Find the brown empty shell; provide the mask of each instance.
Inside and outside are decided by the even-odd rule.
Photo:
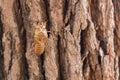
[[[41,24],[39,24],[35,26],[36,28],[34,36],[35,52],[37,55],[40,55],[44,52],[45,44],[48,38],[46,29],[45,28],[45,24],[43,23]]]

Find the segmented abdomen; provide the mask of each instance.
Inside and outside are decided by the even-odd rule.
[[[40,42],[39,41],[36,45],[35,43],[35,52],[37,55],[41,55],[44,51],[44,43]]]

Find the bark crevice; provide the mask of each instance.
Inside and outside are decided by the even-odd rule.
[[[46,11],[44,12],[46,12],[46,16],[47,20],[45,21],[47,21],[46,28],[48,32],[46,33],[48,33],[48,37],[49,37],[51,32],[50,31],[50,27],[51,29],[50,25],[50,21],[49,10],[50,5],[48,1],[49,0],[44,0],[45,7]]]
[[[41,70],[43,77],[43,79],[46,80],[45,74],[45,70],[44,65],[45,55],[43,53],[40,57],[41,61],[41,68],[42,72]]]
[[[58,62],[61,64],[57,64],[59,65],[59,71],[58,69],[59,73],[59,79],[57,80],[64,80],[62,79],[62,75],[61,62],[60,63],[61,60],[61,54],[60,56],[61,52],[61,46],[60,41],[61,43],[61,38],[59,34],[58,36],[57,46],[58,52]]]
[[[29,75],[28,72],[29,74],[28,67],[28,63],[26,57],[25,58],[26,53],[27,49],[26,51],[27,47],[27,40],[26,42],[27,39],[26,34],[26,30],[24,28],[22,35],[22,40],[23,38],[22,42],[23,46],[22,48],[23,52],[23,63],[24,61],[23,65],[25,74],[25,79],[26,80],[26,79],[29,80]]]
[[[3,25],[1,19],[1,11],[2,11],[0,6],[0,78],[1,80],[4,79],[5,75],[4,77],[4,66],[2,65],[4,65],[3,52],[2,37],[3,37]]]
[[[14,8],[13,12],[14,10],[15,22],[16,22],[18,26],[17,25],[18,29],[18,36],[20,39],[21,45],[22,43],[21,48],[21,53],[22,51],[21,56],[21,65],[22,63],[21,68],[21,75],[23,75],[23,77],[21,79],[27,80],[25,79],[29,80],[29,77],[28,72],[29,74],[28,69],[28,63],[26,58],[25,55],[27,47],[26,44],[27,46],[27,39],[26,32],[23,20],[23,19],[22,15],[23,17],[22,10],[22,6],[20,0],[16,0],[14,3]]]
[[[12,33],[10,31],[9,35],[10,39],[10,50],[11,48],[10,58],[8,70],[8,74],[7,72],[8,75],[10,71],[12,66],[13,59],[13,55],[14,51],[13,53],[14,49],[13,47],[14,45],[13,46],[14,42],[12,37]]]

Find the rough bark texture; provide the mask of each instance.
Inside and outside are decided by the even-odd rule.
[[[0,0],[0,80],[120,80],[120,35],[119,37],[120,31],[120,0]],[[34,44],[34,38],[35,28],[34,24],[43,22],[46,22],[47,24],[46,28],[48,32],[48,39],[45,45],[45,50],[43,54],[39,56],[35,55]]]

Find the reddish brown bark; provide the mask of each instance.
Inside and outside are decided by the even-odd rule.
[[[119,80],[120,76],[119,75],[120,71],[119,66],[120,68],[120,57],[119,59],[120,51],[119,47],[120,45],[120,41],[119,37],[120,30],[119,26],[120,26],[120,0],[0,0],[0,80]],[[42,23],[43,22],[47,22],[46,29],[48,32],[48,39],[45,45],[45,50],[42,55],[39,56],[35,54],[35,46],[34,42],[35,28],[34,24]]]

